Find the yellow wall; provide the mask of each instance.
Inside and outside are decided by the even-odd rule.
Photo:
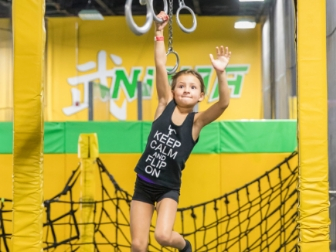
[[[141,36],[134,35],[126,24],[124,17],[105,17],[105,21],[84,21],[74,16],[73,18],[49,18],[47,23],[46,78],[44,102],[45,121],[67,121],[88,120],[87,104],[88,100],[87,82],[90,80],[105,85],[110,98],[109,90],[115,90],[117,96],[112,99],[108,99],[97,104],[95,114],[98,120],[137,120],[137,96],[129,96],[123,83],[117,81],[116,72],[124,72],[130,80],[133,72],[140,71],[137,80],[142,81],[149,91],[143,101],[143,120],[152,120],[157,104],[154,79],[154,74],[146,71],[154,68],[153,51],[153,29]],[[173,16],[173,48],[180,56],[180,68],[192,68],[196,69],[205,68],[208,72],[203,74],[207,84],[206,99],[201,103],[199,109],[204,110],[217,100],[213,93],[216,89],[216,76],[212,69],[208,53],[215,53],[215,47],[222,44],[230,47],[232,55],[229,67],[242,66],[248,70],[241,70],[229,73],[229,84],[241,78],[242,87],[238,93],[232,92],[232,98],[231,103],[225,114],[218,119],[262,119],[261,49],[261,28],[259,23],[254,30],[238,30],[233,28],[238,17],[205,17],[199,16],[197,20],[197,29],[193,32],[188,34],[181,31]],[[1,66],[0,73],[0,121],[11,121],[13,117],[12,90],[12,39],[11,24],[9,19],[0,19],[0,62]],[[175,57],[168,57],[168,66],[175,66]],[[182,16],[181,23],[186,24],[190,21],[188,17]],[[136,16],[135,21],[140,24],[144,21],[142,17]],[[69,108],[75,107],[75,112],[64,113]],[[165,40],[168,45],[168,34],[166,29]],[[77,96],[71,92],[77,92]],[[119,114],[125,115],[120,118]]]
[[[192,154],[189,159],[186,168],[183,172],[182,185],[180,201],[180,207],[184,207],[206,201],[231,191],[247,183],[264,174],[264,172],[272,168],[290,154],[288,153],[263,153],[261,154]],[[44,157],[44,195],[45,199],[51,198],[62,190],[68,178],[80,162],[76,154],[45,154]],[[115,178],[122,188],[132,194],[135,178],[134,167],[141,154],[100,154],[101,159],[109,171]],[[1,170],[0,183],[0,197],[12,198],[12,155],[6,155],[2,154],[0,157]],[[199,186],[204,183],[204,188]]]
[[[51,121],[88,120],[88,109],[84,107],[88,99],[87,85],[90,80],[103,84],[109,90],[114,90],[118,96],[106,101],[105,115],[109,107],[108,103],[116,105],[104,118],[102,111],[96,111],[100,118],[106,120],[137,120],[137,96],[126,92],[125,84],[117,80],[116,73],[120,71],[125,73],[129,79],[139,70],[139,74],[137,80],[153,84],[155,79],[153,74],[147,74],[147,68],[154,69],[153,44],[153,30],[141,36],[134,35],[126,24],[124,17],[106,17],[104,21],[83,21],[77,18],[68,18],[64,19],[54,18],[48,18],[48,32],[47,111],[46,120]],[[221,45],[229,46],[232,53],[229,67],[242,66],[247,68],[246,72],[237,71],[228,73],[229,82],[241,78],[242,87],[241,92],[231,92],[232,100],[229,108],[219,120],[228,119],[260,119],[262,103],[261,92],[261,62],[260,25],[251,30],[240,30],[234,29],[234,23],[238,17],[197,17],[198,25],[195,32],[188,34],[181,31],[174,21],[173,30],[173,48],[179,55],[181,68],[187,67],[196,69],[205,68],[210,71],[204,77],[207,81],[208,88],[206,98],[200,105],[199,109],[204,110],[217,100],[212,94],[216,88],[216,76],[212,69],[208,53],[215,53],[215,47]],[[157,104],[155,88],[143,102],[143,120],[152,120]],[[122,109],[123,105],[126,112],[124,119],[120,119],[117,115]],[[175,62],[175,57],[168,57],[168,66],[173,66]],[[136,17],[136,21],[141,24],[141,17]],[[165,38],[167,46],[168,35],[166,30]],[[77,91],[78,98],[71,92]],[[112,94],[107,94],[110,98]]]

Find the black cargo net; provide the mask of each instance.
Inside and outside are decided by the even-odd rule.
[[[179,208],[176,220],[176,230],[192,243],[193,251],[229,251],[233,252],[242,251],[266,251],[270,252],[279,251],[297,251],[298,230],[296,220],[298,213],[298,203],[297,186],[298,176],[297,155],[295,151],[282,162],[258,178],[243,186],[231,192],[209,201],[185,208]],[[92,246],[94,251],[130,251],[130,239],[129,214],[131,198],[131,194],[122,189],[98,157],[100,198],[88,203],[77,201],[79,189],[80,166],[73,171],[62,192],[52,198],[45,201],[45,221],[43,225],[43,246],[45,251],[77,251],[82,246]],[[10,251],[11,225],[11,200],[2,199],[0,210],[0,251]],[[150,243],[147,251],[175,251],[174,249],[161,247],[154,239],[155,226],[153,224],[150,229]],[[81,222],[81,212],[83,208],[89,204],[92,211],[92,222],[86,223]],[[81,237],[81,230],[86,226],[91,226],[92,235],[89,239]]]

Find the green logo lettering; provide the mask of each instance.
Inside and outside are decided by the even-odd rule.
[[[230,65],[232,66],[227,66],[226,71],[227,75],[229,76],[231,75],[232,77],[228,77],[228,83],[230,89],[231,87],[231,97],[234,98],[239,98],[241,95],[244,79],[245,74],[248,73],[249,69],[249,65]],[[210,95],[209,102],[213,102],[219,98],[218,87],[218,80],[217,78],[214,84]]]
[[[139,79],[139,75],[141,74],[142,70],[142,68],[135,67],[131,69],[131,72],[130,77],[128,77],[124,68],[115,68],[115,77],[113,78],[112,89],[112,94],[111,98],[117,100],[119,97],[120,92],[120,88],[122,88],[125,93],[127,97],[127,100],[130,101],[135,100],[136,96],[137,83]]]
[[[154,74],[154,67],[147,67],[146,69],[146,73],[144,79],[142,83],[142,98],[145,99],[151,99],[152,97],[153,90]]]

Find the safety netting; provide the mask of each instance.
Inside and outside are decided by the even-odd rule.
[[[298,230],[296,221],[298,214],[298,195],[297,191],[298,171],[297,152],[293,152],[290,156],[258,178],[243,186],[212,200],[188,207],[178,209],[176,220],[175,230],[180,233],[192,243],[193,251],[225,251],[229,252],[246,251],[282,251],[286,252],[297,251]],[[81,247],[86,247],[88,251],[130,251],[131,246],[129,213],[131,198],[131,194],[123,190],[99,158],[96,161],[99,180],[99,195],[91,202],[82,202],[78,200],[79,190],[80,166],[73,171],[62,191],[54,197],[44,201],[45,211],[45,220],[43,226],[44,239],[43,246],[45,251],[79,251]],[[0,212],[0,251],[10,251],[10,244],[12,225],[11,199],[1,199]],[[150,237],[148,251],[175,251],[174,249],[160,246],[154,239],[155,221],[155,216],[150,229]],[[91,223],[86,223],[81,220],[81,210],[89,203],[93,218]],[[81,237],[83,227],[91,225],[93,231],[91,242]]]

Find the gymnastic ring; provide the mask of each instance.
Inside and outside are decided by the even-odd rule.
[[[137,35],[141,35],[147,32],[148,32],[151,27],[153,21],[153,17],[151,9],[148,5],[148,0],[147,1],[147,6],[146,23],[141,27],[137,26],[133,19],[132,14],[132,0],[127,0],[126,4],[125,5],[125,11],[126,21],[131,30]]]
[[[155,21],[160,23],[164,22],[164,20],[159,18],[157,18],[157,16],[154,11],[153,4],[153,0],[147,0],[148,2],[149,8],[151,9],[153,17]],[[164,12],[167,13],[168,13],[168,7],[167,0],[163,0],[164,6]]]
[[[179,66],[179,57],[177,53],[178,52],[176,52],[171,49],[169,49],[166,55],[168,56],[168,55],[172,53],[173,54],[176,56],[176,63],[174,67],[174,68],[169,71],[167,70],[168,75],[174,74],[178,68]]]
[[[196,29],[197,25],[196,15],[195,14],[190,7],[189,7],[185,5],[181,5],[180,3],[180,6],[177,11],[176,14],[176,19],[179,26],[182,30],[183,31],[187,33],[191,33],[192,32]],[[180,12],[182,9],[186,9],[192,14],[193,18],[193,25],[192,27],[188,29],[184,27],[180,21],[179,16]]]

